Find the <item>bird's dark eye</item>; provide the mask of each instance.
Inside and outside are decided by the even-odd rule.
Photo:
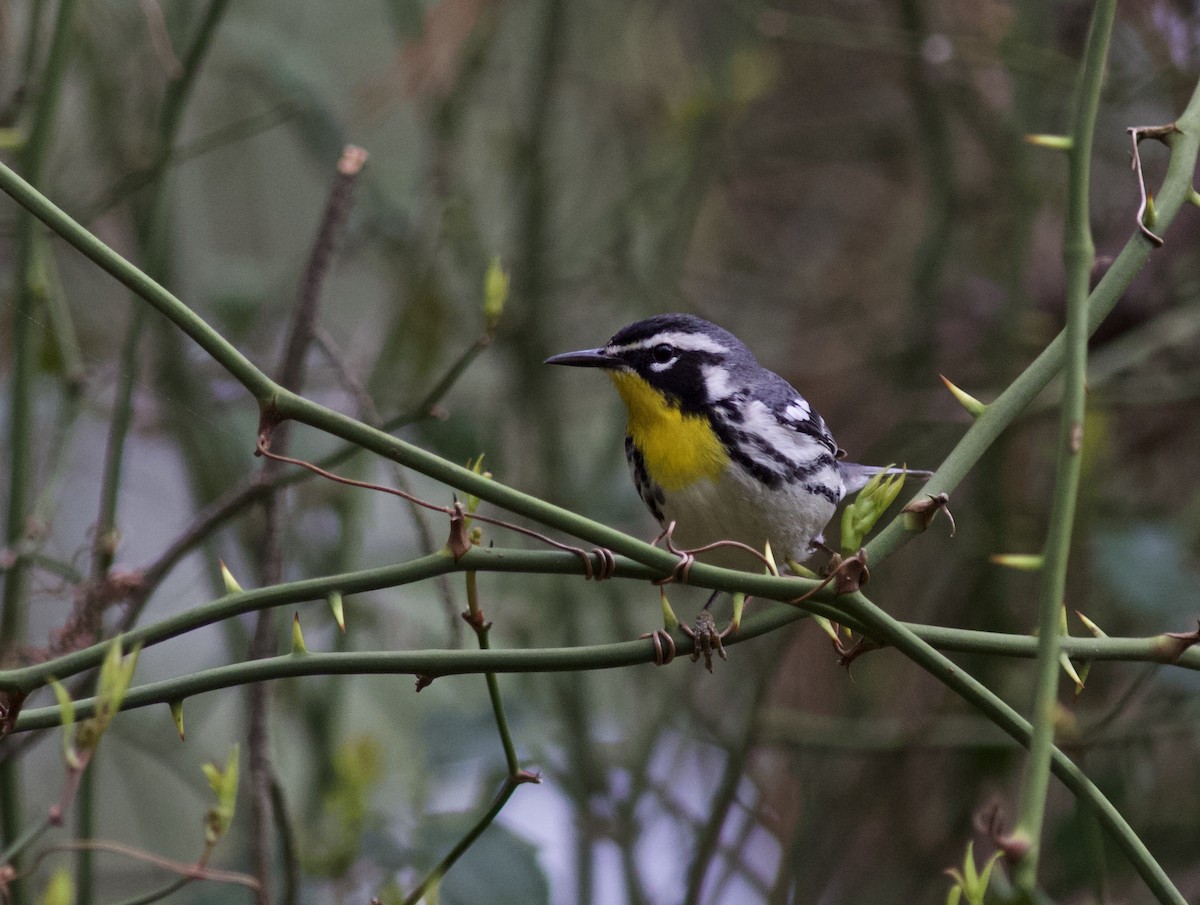
[[[655,362],[662,364],[666,363],[675,357],[675,351],[672,346],[665,344],[661,344],[654,347],[652,351],[652,356]]]

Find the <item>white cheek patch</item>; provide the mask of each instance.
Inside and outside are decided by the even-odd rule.
[[[701,370],[709,401],[717,401],[729,398],[735,394],[735,388],[731,385],[729,372],[725,368],[718,365],[703,365]]]

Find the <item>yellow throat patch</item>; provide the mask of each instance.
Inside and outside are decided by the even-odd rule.
[[[627,431],[643,458],[649,477],[665,491],[679,490],[701,479],[715,479],[724,471],[730,459],[706,417],[683,413],[662,394],[634,372],[612,370],[607,372],[626,405],[628,416]]]

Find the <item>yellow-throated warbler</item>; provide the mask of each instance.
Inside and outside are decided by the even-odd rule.
[[[768,540],[779,561],[808,559],[841,498],[862,488],[870,477],[885,469],[846,462],[822,418],[786,380],[760,365],[746,346],[731,333],[696,316],[666,313],[625,326],[604,347],[555,355],[546,363],[605,369],[628,408],[626,455],[638,494],[663,526],[676,522],[674,541],[682,548],[693,549],[722,540],[735,540],[761,551]],[[706,562],[752,569],[761,565],[736,548],[723,548],[705,557]]]

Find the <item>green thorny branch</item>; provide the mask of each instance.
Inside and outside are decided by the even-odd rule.
[[[1057,700],[1062,615],[1068,562],[1082,464],[1087,356],[1088,282],[1096,256],[1089,221],[1089,180],[1094,131],[1109,42],[1116,10],[1116,0],[1100,0],[1094,9],[1076,94],[1074,120],[1070,140],[1067,214],[1064,229],[1063,255],[1066,275],[1065,375],[1053,498],[1045,548],[1038,605],[1038,651],[1035,686],[1031,717],[1034,726],[1028,764],[1021,792],[1018,824],[1002,845],[1014,862],[1013,876],[1023,895],[1031,898],[1036,889],[1041,834],[1048,792],[1051,752],[1058,717]]]
[[[301,659],[286,656],[205,669],[187,676],[131,688],[122,705],[126,710],[183,699],[192,695],[254,681],[312,674],[390,673],[434,677],[463,674],[610,668],[653,662],[653,645],[644,640],[584,647],[523,650],[439,650],[362,653],[312,653]],[[125,645],[139,644],[145,649],[245,613],[348,596],[425,581],[434,576],[462,572],[583,575],[586,569],[577,555],[565,552],[473,547],[456,560],[448,550],[414,559],[405,563],[285,583],[256,590],[238,591],[138,628],[122,636]],[[1200,671],[1200,648],[1191,648],[1188,636],[1162,635],[1143,638],[1063,637],[1063,650],[1078,660],[1158,662]],[[1027,658],[1035,656],[1037,639],[1027,635],[1009,635],[906,623],[898,624],[940,650]],[[101,664],[109,644],[100,643],[46,662],[0,671],[0,690],[30,693],[46,685],[51,676],[67,679]],[[804,612],[790,605],[770,608],[745,619],[738,634],[728,639],[730,645],[744,642],[803,617],[808,609],[844,620],[844,624],[862,630],[864,624],[841,609],[806,600]],[[815,583],[802,580],[727,571],[729,579],[709,583],[715,590],[742,590],[762,600],[788,601]],[[15,723],[17,732],[56,726],[61,712],[57,706],[23,711]],[[640,581],[656,580],[662,573],[617,555],[613,561],[613,578]],[[86,699],[73,704],[79,718],[88,716],[93,703]],[[688,651],[690,642],[680,633],[675,640]]]
[[[615,571],[646,579],[674,573],[679,557],[577,514],[481,476],[419,448],[283,389],[176,297],[101,242],[12,171],[0,163],[0,187],[53,230],[153,306],[201,346],[254,396],[268,426],[290,419],[324,431],[510,511],[621,554]],[[827,612],[869,634],[874,640],[892,645],[982,711],[1022,744],[1030,744],[1031,726],[987,689],[956,667],[917,634],[856,593],[839,599],[837,608],[805,603],[806,608]],[[1067,342],[1060,336],[989,406],[946,459],[926,488],[932,494],[949,493],[986,449],[1064,364]],[[1059,750],[1051,749],[1052,769],[1075,794],[1090,802],[1105,825],[1161,902],[1184,902],[1164,873],[1117,811]],[[1156,228],[1162,234],[1192,192],[1191,180],[1200,141],[1200,87],[1175,125],[1179,130],[1164,137],[1172,152],[1168,170],[1156,203]],[[1155,245],[1138,230],[1088,298],[1088,331],[1092,330],[1116,302]],[[696,563],[687,576],[691,584],[745,592],[761,597],[789,600],[812,585],[802,580],[755,576]],[[438,656],[483,656],[481,671],[504,671],[504,659],[540,654],[524,664],[530,670],[588,668],[547,651],[442,652]],[[313,672],[377,671],[391,654],[313,655],[298,662],[310,664]],[[898,519],[867,547],[874,563],[882,561],[913,532]],[[269,677],[278,666],[271,659],[221,668],[251,670],[239,678],[249,681]],[[525,555],[559,556],[556,571],[582,571],[579,557],[545,553]],[[430,575],[448,566],[432,560],[454,563],[447,554],[418,560]],[[651,646],[644,642],[628,642],[632,662],[645,662]],[[0,674],[13,687],[28,683],[30,674],[21,669]],[[454,671],[448,659],[418,670],[432,675]],[[87,650],[64,656],[55,662],[64,667],[76,657],[89,658]],[[787,582],[787,588],[759,586],[760,582]],[[763,631],[782,623],[767,626],[769,613],[762,615]],[[132,705],[139,689],[132,689],[128,701]],[[521,563],[514,553],[506,565]],[[250,593],[270,595],[276,588]],[[744,633],[748,638],[752,624],[748,619]],[[482,550],[467,556],[488,556]]]
[[[524,783],[540,783],[540,775],[521,768],[500,691],[496,672],[484,672],[494,718],[504,754],[506,766],[506,777],[488,809],[412,891],[404,900],[404,905],[415,905],[432,889],[436,889],[444,876],[467,850],[494,821],[518,787]],[[479,602],[477,571],[468,569],[465,574],[467,609],[461,616],[475,633],[480,652],[489,652],[491,622],[487,621]],[[467,514],[461,529],[466,532],[471,517],[480,500],[473,496],[464,508]],[[472,547],[479,548],[482,538],[481,530],[477,528],[469,531],[468,540]],[[425,682],[432,681],[429,675],[418,675],[418,692]],[[483,475],[480,457],[473,470]]]

